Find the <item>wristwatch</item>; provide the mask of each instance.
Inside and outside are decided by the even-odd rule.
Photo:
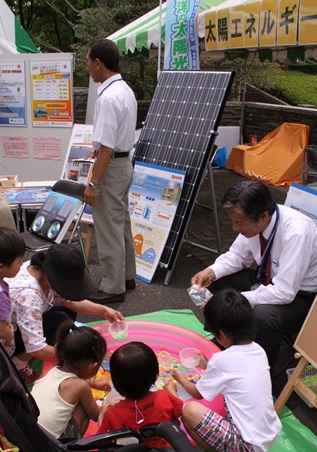
[[[98,184],[94,184],[94,183],[90,181],[88,184],[89,188],[92,188],[90,189],[95,190],[99,188],[99,185]]]

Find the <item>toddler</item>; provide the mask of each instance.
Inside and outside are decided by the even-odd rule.
[[[57,330],[56,352],[58,363],[44,376],[36,381],[32,389],[32,394],[40,410],[40,415],[38,419],[39,424],[56,438],[68,437],[73,438],[82,437],[87,429],[90,419],[97,421],[100,409],[93,397],[89,380],[95,376],[104,358],[106,351],[106,343],[101,334],[92,328],[85,326],[77,327],[70,318],[62,323]]]
[[[119,429],[125,427],[129,427],[137,429],[144,425],[177,419],[181,415],[183,403],[181,399],[177,397],[176,387],[173,382],[168,383],[163,390],[149,391],[156,381],[159,375],[159,367],[157,358],[153,350],[148,346],[141,342],[131,342],[118,348],[113,354],[110,359],[110,371],[111,377],[114,387],[119,394],[126,398],[111,406],[103,405],[99,419],[99,433],[105,432],[114,429]],[[160,448],[160,450],[171,449],[169,443],[162,438],[154,437],[142,439],[144,444],[154,448]]]

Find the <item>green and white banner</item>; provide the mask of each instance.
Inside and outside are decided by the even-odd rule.
[[[4,0],[0,0],[0,54],[8,54],[31,53],[36,53],[40,51],[35,45],[30,37],[27,33],[23,28],[17,19]]]

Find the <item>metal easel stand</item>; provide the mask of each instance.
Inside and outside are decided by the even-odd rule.
[[[207,167],[208,176],[211,194],[211,206],[200,204],[196,202],[199,205],[212,211],[213,211],[213,215],[215,230],[216,239],[217,245],[217,249],[211,248],[201,244],[189,240],[187,234],[187,226],[186,228],[182,242],[182,243],[186,243],[211,252],[221,254],[221,244],[220,233],[219,220],[217,208],[215,188],[213,175],[212,164],[215,153],[214,153],[212,158],[208,164]],[[164,282],[165,285],[168,285],[171,279],[174,268],[176,262],[176,258],[173,266],[169,271],[168,269]],[[190,221],[189,218],[188,225]]]
[[[196,202],[196,204],[209,210],[213,211],[213,215],[215,231],[216,241],[217,245],[217,249],[208,247],[206,246],[189,240],[187,236],[187,228],[186,230],[183,241],[184,242],[202,249],[216,253],[221,254],[221,244],[220,233],[219,220],[217,208],[216,197],[214,183],[212,165],[212,160],[208,165],[207,169],[208,173],[208,177],[210,186],[211,196],[211,207],[207,205]]]

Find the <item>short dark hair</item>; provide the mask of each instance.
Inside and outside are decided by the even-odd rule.
[[[215,293],[211,299],[206,304],[204,308],[205,330],[212,332],[216,338],[219,337],[221,331],[231,339],[233,345],[237,345],[243,340],[254,340],[255,330],[252,307],[247,299],[239,292],[233,289],[222,289]]]
[[[31,266],[36,266],[38,267],[44,272],[43,268],[45,259],[45,252],[43,251],[38,251],[31,256],[30,263]]]
[[[98,39],[89,45],[89,49],[88,54],[90,59],[94,60],[98,58],[104,65],[108,70],[115,72],[120,72],[119,63],[119,51],[117,45],[112,41],[108,39]]]
[[[0,227],[0,263],[6,266],[10,266],[14,261],[17,257],[23,257],[26,248],[24,240],[20,234],[12,229],[2,226],[4,227]]]
[[[259,181],[249,180],[242,180],[233,185],[225,194],[222,201],[222,208],[232,208],[246,216],[253,221],[258,222],[262,214],[267,211],[272,216],[276,208],[276,202],[267,186],[263,183]]]
[[[136,341],[120,346],[113,354],[110,359],[110,372],[113,384],[116,390],[123,396],[129,399],[136,400],[146,395],[158,377],[159,371],[158,361],[155,353],[150,347],[142,342],[136,342]]]
[[[73,321],[70,319],[63,322],[58,328],[56,334],[56,353],[59,367],[66,363],[75,368],[78,367],[79,369],[83,362],[96,362],[100,365],[104,359],[107,349],[106,342],[99,332],[90,327],[84,326],[76,326]]]

